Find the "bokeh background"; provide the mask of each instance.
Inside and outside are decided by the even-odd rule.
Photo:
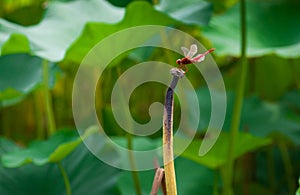
[[[178,194],[220,194],[229,192],[226,184],[228,177],[232,178],[233,185],[232,191],[236,194],[300,194],[298,180],[300,173],[300,39],[300,2],[296,0],[246,0],[246,10],[241,10],[240,2],[233,0],[184,0],[180,1],[162,0],[135,1],[107,0],[0,0],[0,154],[1,158],[0,171],[0,194],[6,195],[15,194],[149,194],[155,171],[130,172],[114,168],[100,161],[87,150],[79,137],[75,127],[72,111],[72,90],[74,78],[79,65],[86,54],[97,43],[112,34],[126,28],[149,24],[173,27],[189,34],[201,42],[208,49],[213,47],[217,50],[212,54],[222,73],[227,93],[227,111],[225,123],[218,141],[209,153],[201,158],[197,155],[210,118],[210,95],[201,74],[193,65],[189,66],[188,78],[196,89],[200,104],[201,116],[196,136],[188,149],[175,160]],[[136,64],[147,61],[159,61],[174,65],[177,58],[183,57],[176,53],[159,48],[147,48],[135,49],[118,56],[106,69],[98,84],[96,96],[96,106],[98,117],[107,134],[120,145],[138,150],[156,148],[161,142],[161,131],[146,137],[133,136],[127,133],[116,123],[111,110],[110,93],[117,79],[125,71]],[[137,87],[130,99],[131,117],[140,123],[147,123],[149,119],[148,108],[154,102],[163,102],[167,86],[152,82]],[[175,98],[174,126],[177,127],[181,116],[179,100]],[[235,162],[233,172],[228,174],[229,149],[234,141],[232,153]],[[237,101],[242,101],[241,114],[234,108]],[[241,61],[241,50],[246,45],[246,57]],[[170,38],[162,33],[161,41],[170,42]],[[238,124],[239,133],[233,134],[234,124]],[[94,131],[92,127],[84,136],[89,137]],[[241,36],[242,27],[246,27],[246,36]],[[130,155],[124,154],[118,156],[120,161]],[[241,22],[242,16],[246,16],[246,20]],[[244,91],[243,95],[237,95],[239,91]],[[242,68],[246,61],[247,69]],[[103,145],[104,151],[108,148]],[[246,43],[241,41],[243,37]]]

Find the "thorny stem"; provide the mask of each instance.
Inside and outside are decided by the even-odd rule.
[[[165,174],[166,190],[168,195],[177,195],[176,180],[173,157],[173,114],[174,94],[174,90],[180,78],[184,77],[184,71],[180,69],[176,68],[170,69],[173,76],[172,82],[167,90],[167,91],[164,108],[163,125],[163,152],[164,166]]]
[[[235,100],[233,112],[233,117],[231,125],[230,139],[229,146],[227,163],[226,168],[226,175],[224,183],[224,194],[229,195],[233,194],[232,185],[233,178],[234,172],[234,152],[236,145],[240,123],[242,107],[245,88],[246,83],[247,71],[247,66],[246,47],[247,49],[246,40],[246,5],[245,0],[241,0],[240,9],[240,14],[241,16],[240,20],[241,24],[241,60],[240,58],[241,66],[241,72],[236,95]]]

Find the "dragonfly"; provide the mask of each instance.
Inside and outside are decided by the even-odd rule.
[[[206,55],[214,51],[216,49],[214,48],[213,48],[209,50],[202,54],[194,55],[197,53],[198,49],[196,44],[192,44],[189,49],[185,47],[181,47],[181,51],[182,50],[185,57],[181,59],[178,59],[176,62],[179,66],[180,69],[185,69],[185,73],[186,72],[188,71],[188,67],[186,65],[194,63],[198,63],[204,61]]]

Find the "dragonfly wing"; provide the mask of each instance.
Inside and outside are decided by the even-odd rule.
[[[198,61],[198,63],[204,61],[206,55],[214,51],[216,49],[214,48],[211,49],[202,54],[198,54],[198,55],[191,59],[190,59],[193,63],[197,63]]]
[[[204,61],[205,57],[205,55],[203,54],[199,54],[190,60],[194,63],[198,63]]]
[[[190,49],[188,53],[185,57],[190,58],[192,58],[197,52],[197,45],[196,44],[192,44],[190,47]]]
[[[189,49],[185,47],[181,47],[181,49],[183,52],[185,57],[188,55],[189,51]]]

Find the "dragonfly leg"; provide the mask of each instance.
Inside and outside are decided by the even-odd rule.
[[[185,64],[181,64],[177,67],[180,69],[185,71],[185,74],[188,70],[188,68]]]
[[[185,73],[189,72],[188,71],[188,68],[186,64],[185,66]]]

